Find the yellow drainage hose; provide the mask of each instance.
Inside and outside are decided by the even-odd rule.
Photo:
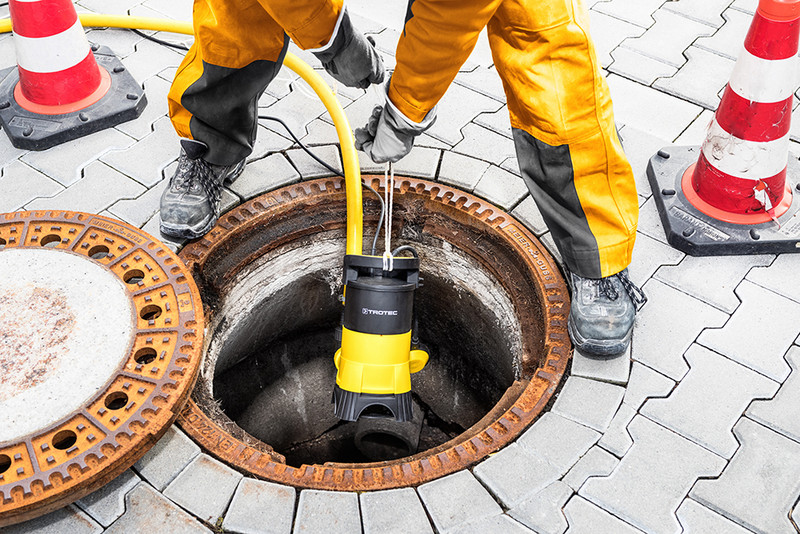
[[[310,85],[325,106],[334,123],[341,148],[345,175],[347,210],[347,238],[346,253],[353,255],[362,255],[362,219],[363,221],[360,167],[353,140],[353,135],[348,121],[341,106],[329,87],[319,75],[307,64],[291,53],[286,53],[284,64]],[[107,27],[159,31],[193,35],[192,23],[187,22],[150,18],[85,13],[78,15],[83,27]],[[0,19],[0,33],[11,32],[11,18]]]

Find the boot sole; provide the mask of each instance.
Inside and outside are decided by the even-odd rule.
[[[568,333],[575,347],[583,353],[596,356],[605,357],[612,357],[624,353],[627,349],[631,341],[633,327],[631,327],[622,339],[607,340],[591,339],[587,339],[580,335],[574,327],[570,316],[568,320]]]

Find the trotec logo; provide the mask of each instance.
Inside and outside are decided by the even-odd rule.
[[[362,315],[368,315],[389,316],[398,316],[398,310],[375,310],[364,307],[362,310]]]

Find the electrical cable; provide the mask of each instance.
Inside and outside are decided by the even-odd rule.
[[[129,28],[132,32],[146,39],[161,45],[180,50],[187,51],[189,50],[189,47],[179,43],[174,43],[157,38],[153,36],[147,34],[137,29],[133,28]]]

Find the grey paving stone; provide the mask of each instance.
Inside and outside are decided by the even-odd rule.
[[[630,370],[630,345],[627,350],[623,353],[610,358],[600,358],[583,354],[579,349],[575,349],[573,353],[571,372],[571,376],[577,376],[624,386],[628,381]]]
[[[751,15],[753,15],[758,5],[758,0],[734,0],[731,5],[732,8],[735,8]]]
[[[64,209],[92,213],[97,213],[107,208],[119,199],[134,198],[142,194],[146,190],[143,186],[101,162],[94,162],[86,167],[83,178],[79,181],[50,198],[39,198],[26,204],[26,210]]]
[[[463,127],[483,112],[494,112],[500,110],[502,105],[496,100],[457,84],[452,84],[448,89],[445,95],[437,105],[437,119],[433,126],[425,133],[452,146],[460,142],[463,137],[461,131]]]
[[[268,95],[276,99],[280,99],[286,97],[291,91],[291,84],[300,77],[287,67],[283,66],[276,77],[272,81],[267,88],[265,92]],[[259,108],[261,105],[261,101],[259,101]]]
[[[612,95],[614,106],[615,119],[620,122],[635,129],[663,139],[670,140],[675,139],[697,116],[701,112],[702,108],[656,90],[612,74],[607,79]]]
[[[800,324],[796,319],[800,313],[800,303],[795,302],[745,280],[737,287],[736,294],[743,302],[722,329],[706,329],[698,339],[699,343],[726,356],[779,382],[783,381],[788,375],[790,370],[784,356],[800,332]]]
[[[690,47],[683,52],[688,59],[673,77],[658,79],[652,86],[661,89],[666,93],[710,109],[716,109],[720,101],[720,92],[729,81],[735,62],[727,58],[697,47]]]
[[[552,235],[548,230],[548,232],[540,236],[539,235],[540,239],[545,246],[548,251],[553,257],[559,265],[563,266],[563,260],[561,256],[553,239]]]
[[[664,10],[676,13],[692,20],[706,24],[713,27],[719,27],[723,25],[724,21],[721,14],[728,6],[732,0],[682,0],[678,2],[666,2],[663,7]]]
[[[464,470],[419,486],[418,492],[427,511],[433,522],[436,529],[440,531],[457,527],[482,518],[496,515],[502,513],[502,509],[487,491],[469,471]]]
[[[262,159],[254,161],[248,164],[245,170],[235,182],[228,187],[246,201],[265,192],[299,181],[301,177],[297,171],[289,162],[283,154],[273,154]]]
[[[770,400],[754,401],[747,410],[746,415],[764,425],[800,443],[800,347],[795,345],[790,348],[786,356],[792,372],[780,388],[776,396]]]
[[[163,178],[163,169],[176,160],[179,154],[179,138],[168,118],[164,117],[153,123],[153,132],[126,150],[108,152],[100,158],[105,163],[122,173],[134,179],[147,187],[153,186]]]
[[[103,532],[102,527],[74,505],[70,505],[43,516],[2,529],[3,534],[93,534]]]
[[[555,481],[562,475],[563,471],[547,461],[543,456],[536,454],[515,442],[474,467],[474,474],[506,508],[511,508]]]
[[[672,76],[677,72],[678,68],[658,60],[646,56],[634,50],[622,47],[618,47],[610,52],[613,61],[608,67],[608,71],[643,84],[647,86],[651,85],[659,78]]]
[[[487,68],[480,67],[470,72],[459,72],[455,80],[455,84],[468,88],[474,91],[504,103],[506,99],[501,79],[494,66]]]
[[[630,423],[637,414],[637,409],[623,402],[623,403],[617,411],[608,427],[598,442],[598,445],[621,459],[633,445],[633,441],[627,429]]]
[[[490,532],[499,532],[511,534],[537,534],[532,531],[510,517],[503,514],[482,519],[472,523],[444,531],[442,534],[484,534]]]
[[[512,210],[511,215],[521,222],[531,231],[537,236],[541,236],[549,230],[534,200],[530,195],[525,198]],[[445,157],[449,154],[446,152]]]
[[[563,482],[556,481],[508,511],[508,515],[540,534],[562,534],[568,526],[562,510],[564,506],[573,493],[572,488]]]
[[[293,144],[289,134],[283,126],[276,122],[263,119],[260,119],[255,143],[252,152],[248,157],[248,161],[258,160],[274,152],[278,152],[290,148]],[[314,120],[319,123],[319,118]],[[307,144],[307,140],[302,142]]]
[[[51,197],[64,190],[61,185],[39,172],[19,161],[15,161],[3,168],[0,178],[0,213],[11,212],[22,208],[33,200],[39,197]]]
[[[653,156],[661,149],[669,144],[669,141],[636,129],[632,126],[626,125],[619,129],[619,133],[621,138],[625,153],[631,165],[636,182],[636,188],[638,193],[645,197],[649,197],[652,192],[646,173],[649,160]]]
[[[719,475],[726,462],[720,457],[641,416],[636,416],[628,428],[635,443],[609,477],[589,479],[582,487],[579,494],[608,511],[639,528],[655,534],[679,532],[679,524],[674,514],[697,478]]]
[[[735,61],[739,53],[743,47],[745,37],[752,21],[752,14],[747,14],[735,9],[727,9],[722,12],[722,16],[725,21],[724,25],[710,37],[702,37],[695,41],[694,46],[704,49]]]
[[[400,488],[391,490],[372,492],[365,492],[360,495],[360,502],[364,534],[404,534],[412,532],[422,534],[433,534],[432,528],[419,498],[414,489],[410,488]]]
[[[321,118],[318,118],[309,123],[306,127],[308,134],[300,140],[313,151],[315,146],[322,145],[330,145],[339,143],[339,139],[336,130],[335,126]],[[269,124],[275,127],[279,130],[282,126],[269,122],[263,122],[263,124]],[[280,134],[287,136],[290,135],[284,131]]]
[[[286,152],[286,156],[292,164],[298,171],[302,179],[310,179],[331,176],[332,172],[310,157],[306,152],[301,149],[294,149]],[[340,173],[343,173],[342,164],[337,146],[318,146],[311,149],[314,154],[323,161]]]
[[[512,129],[508,110],[507,106],[504,106],[495,112],[488,112],[478,115],[473,122],[483,127],[493,131],[510,139],[512,139]]]
[[[625,390],[621,387],[607,383],[579,377],[569,377],[552,408],[552,413],[558,414],[596,430],[602,433],[607,428],[620,404]]]
[[[626,390],[623,402],[638,411],[647,398],[662,398],[668,396],[675,386],[676,382],[648,367],[638,362],[634,362],[632,366],[630,378]]]
[[[653,15],[656,22],[641,36],[626,40],[621,46],[638,52],[644,55],[676,67],[681,67],[685,62],[684,52],[697,37],[713,35],[714,31],[712,27],[664,10],[658,10]]]
[[[737,286],[754,267],[761,267],[769,265],[776,257],[768,255],[750,255],[746,256],[702,257],[685,256],[678,266],[663,266],[655,273],[655,278],[719,309],[730,315],[734,312],[740,303],[734,292]]]
[[[691,492],[691,498],[732,520],[760,534],[796,533],[796,529],[790,524],[789,513],[800,495],[800,478],[796,475],[800,467],[800,444],[746,418],[742,418],[733,429],[741,446],[720,477],[714,480],[699,480]]]
[[[485,199],[506,210],[510,210],[524,199],[529,193],[528,189],[523,180],[519,177],[495,166],[490,166],[488,170],[482,175],[478,183],[473,190],[474,194]]]
[[[670,246],[643,234],[638,234],[633,252],[632,261],[628,268],[628,272],[630,277],[633,282],[641,287],[656,273],[658,269],[666,265],[676,265],[684,258],[684,254]]]
[[[453,151],[462,154],[499,165],[508,159],[516,156],[513,142],[504,136],[493,131],[473,123],[470,123],[465,125],[462,130],[464,139],[455,145]]]
[[[701,146],[704,142],[708,132],[708,128],[714,116],[714,112],[708,110],[704,110],[675,140],[673,144],[681,146]]]
[[[200,447],[173,425],[169,428],[165,434],[134,466],[134,470],[151,485],[161,492],[200,452]]]
[[[123,64],[138,83],[142,83],[152,77],[155,76],[167,66],[174,67],[178,67],[183,57],[183,53],[147,40],[142,40],[135,44],[136,51],[128,56],[123,60]],[[136,16],[145,16],[147,12],[139,9]],[[150,12],[148,16],[153,16],[152,10],[146,10]]]
[[[617,458],[599,446],[595,446],[590,449],[573,467],[562,480],[563,483],[573,490],[577,492],[584,483],[591,477],[605,477],[611,474],[619,463]]]
[[[27,151],[15,148],[7,137],[5,133],[1,133],[0,136],[0,169],[4,168],[13,163],[21,156],[27,153]],[[0,54],[2,54],[1,50]]]
[[[156,0],[146,0],[141,4],[147,7],[165,15],[169,18],[179,20],[191,20],[192,14],[192,2],[184,0],[178,1],[173,1],[166,3]]]
[[[115,129],[108,129],[38,152],[27,152],[20,159],[62,185],[69,186],[80,180],[83,169],[111,150],[125,150],[134,144],[135,140]]]
[[[276,116],[282,119],[294,133],[297,137],[302,138],[307,134],[306,125],[326,112],[324,104],[312,94],[309,94],[300,90],[292,90],[289,94],[284,97],[277,96],[281,99],[270,107],[258,109],[260,114]],[[281,132],[277,128],[275,132]],[[348,118],[352,119],[348,113]]]
[[[717,534],[748,534],[750,531],[699,504],[695,501],[691,499],[686,499],[677,510],[677,517],[683,528],[683,532],[690,534],[712,533]]]
[[[533,425],[521,435],[516,442],[530,454],[541,458],[558,469],[559,474],[565,474],[590,447],[596,443],[601,434],[588,427],[551,411],[544,414],[535,421]],[[581,384],[577,383],[572,385],[579,388]],[[591,382],[582,378],[581,382]]]
[[[243,534],[287,534],[291,532],[294,515],[294,508],[296,497],[296,490],[290,487],[249,478],[242,478],[221,526],[227,531]]]
[[[431,179],[435,178],[439,161],[441,157],[441,151],[437,149],[415,146],[407,156],[393,165],[396,176],[402,174],[427,179]]]
[[[601,533],[626,534],[634,534],[642,532],[588,501],[576,495],[567,504],[564,511],[569,527],[565,534],[597,534]]]
[[[593,10],[610,15],[625,21],[635,24],[644,28],[648,28],[653,25],[655,21],[653,15],[663,4],[663,0],[617,0],[610,2],[597,2],[592,8]]]
[[[665,235],[659,216],[655,200],[651,197],[646,200],[639,208],[639,217],[637,230],[639,234],[645,235],[668,245]]]
[[[169,180],[163,180],[134,199],[126,199],[115,202],[108,210],[113,216],[128,223],[138,227],[144,224],[151,219],[153,215],[159,211],[161,195],[169,183]]]
[[[703,329],[720,327],[729,319],[728,315],[708,305],[658,281],[651,279],[642,287],[650,300],[636,316],[635,337],[632,352],[633,359],[649,366],[675,380],[680,380],[689,369],[682,355],[697,338]]]
[[[604,14],[594,10],[589,11],[591,24],[590,28],[593,40],[601,66],[605,68],[609,66],[613,60],[611,55],[611,51],[618,47],[625,39],[632,37],[638,37],[645,31],[642,27],[609,15]]]
[[[510,157],[503,161],[500,165],[501,168],[517,176],[522,176],[519,168],[518,159],[515,157]]]
[[[386,164],[384,163],[378,164],[373,162],[369,155],[362,151],[357,151],[358,158],[361,168],[361,175],[374,174],[383,175],[386,168]]]
[[[75,504],[104,527],[108,527],[125,512],[125,497],[141,480],[134,472],[128,469],[119,476],[98,490],[79,500]]]
[[[135,51],[135,44],[142,40],[142,38],[129,30],[123,29],[101,28],[85,28],[85,33],[89,42],[109,47],[118,58],[123,59]],[[97,13],[108,14],[114,14],[111,10],[98,6],[98,9],[91,9]],[[110,9],[115,2],[108,2]],[[148,94],[148,108],[150,104],[150,97]],[[137,80],[140,84],[142,80]],[[105,5],[106,1],[101,3]],[[127,12],[118,14],[127,14]]]
[[[160,233],[160,210],[140,228],[157,239],[166,246],[177,253],[188,240],[167,237]]]
[[[489,163],[478,159],[448,151],[443,154],[438,176],[438,180],[446,184],[471,192],[490,165]]]
[[[765,267],[758,266],[750,271],[746,276],[746,280],[750,281],[760,286],[771,290],[796,302],[800,302],[800,287],[796,284],[787,282],[794,280],[800,266],[800,256],[793,254],[783,254],[778,256],[772,264]]]
[[[125,122],[116,126],[117,129],[134,138],[140,140],[152,133],[155,122],[168,115],[168,106],[167,95],[171,84],[160,77],[155,76],[144,81],[144,89],[147,100],[147,104],[141,115],[137,118],[133,120]],[[173,150],[177,156],[178,151],[178,145],[176,143]]]
[[[218,519],[223,516],[243,475],[205,454],[200,454],[167,486],[163,493],[167,497],[201,519],[212,524],[216,524]]]
[[[156,532],[190,534],[208,534],[212,531],[206,528],[189,514],[156,491],[146,483],[142,482],[126,495],[126,512],[106,530],[104,534],[123,534]]]
[[[753,399],[773,397],[778,388],[779,384],[749,369],[698,345],[692,345],[685,355],[691,369],[667,399],[649,399],[641,409],[640,413],[685,437],[725,458],[730,458],[739,446],[730,431]]]
[[[310,490],[301,491],[294,525],[293,534],[307,533],[312,534],[320,533],[341,534],[349,534],[361,532],[361,519],[359,513],[358,495],[354,493]]]

